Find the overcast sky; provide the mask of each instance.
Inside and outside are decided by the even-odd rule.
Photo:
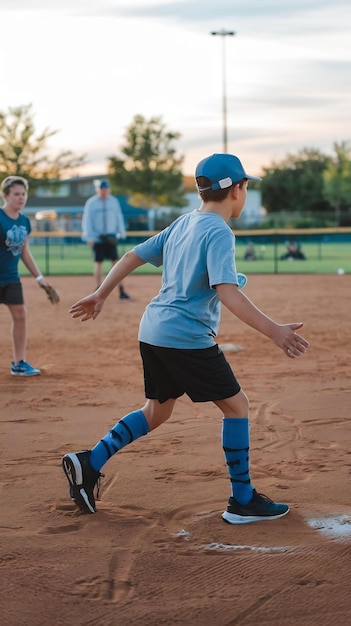
[[[51,150],[67,149],[86,154],[90,164],[81,170],[80,174],[105,173],[109,154],[118,154],[126,129],[135,115],[161,116],[168,129],[180,133],[181,137],[175,144],[178,154],[184,154],[183,173],[192,175],[197,162],[206,155],[223,150],[222,85],[223,72],[222,49],[224,43],[226,63],[228,151],[238,155],[250,173],[258,175],[263,167],[303,148],[319,148],[325,153],[332,152],[334,142],[349,141],[351,137],[351,0],[249,0],[245,2],[232,0],[62,0],[0,0],[0,112],[6,112],[8,107],[32,103],[37,133],[47,127],[60,131],[50,142]],[[235,36],[213,37],[209,32],[223,29],[235,31]]]

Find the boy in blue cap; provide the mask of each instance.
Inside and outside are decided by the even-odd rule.
[[[213,401],[223,414],[222,445],[231,483],[231,493],[226,511],[221,515],[226,522],[236,524],[280,518],[290,510],[288,504],[276,503],[256,491],[251,484],[249,462],[249,438],[248,399],[235,377],[227,360],[215,340],[219,328],[221,304],[225,306],[238,318],[272,340],[289,358],[294,359],[305,353],[309,343],[296,332],[303,323],[279,324],[265,315],[241,292],[234,258],[235,238],[227,223],[230,218],[238,218],[244,206],[248,180],[261,180],[246,173],[237,156],[226,154],[215,154],[202,160],[197,166],[195,177],[202,203],[199,209],[182,216],[161,232],[127,252],[113,268],[97,291],[74,304],[69,311],[73,318],[96,319],[103,307],[106,299],[116,286],[135,269],[146,262],[163,267],[162,285],[160,291],[147,306],[140,323],[139,332],[140,351],[143,363],[146,402],[141,409],[127,414],[90,450],[65,454],[62,460],[64,471],[68,480],[71,498],[84,513],[96,513],[94,490],[99,483],[102,468],[111,456],[133,441],[158,427],[171,416],[177,398],[185,393],[195,402]]]

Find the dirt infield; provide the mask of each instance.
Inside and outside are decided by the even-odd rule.
[[[302,333],[311,343],[309,354],[296,361],[288,360],[278,348],[224,311],[218,343],[241,345],[243,350],[226,354],[251,402],[251,477],[257,490],[292,506],[289,515],[279,520],[236,526],[227,525],[220,518],[231,490],[221,446],[221,414],[210,404],[193,404],[185,397],[181,398],[170,421],[122,451],[106,465],[97,515],[79,515],[69,498],[67,483],[60,466],[63,453],[91,447],[120,417],[144,403],[142,372],[137,340],[138,321],[148,300],[159,290],[160,276],[132,276],[125,282],[132,301],[121,301],[113,293],[97,321],[82,323],[69,317],[68,307],[93,287],[92,277],[52,279],[63,300],[54,308],[32,278],[23,279],[29,320],[28,361],[43,369],[43,376],[27,379],[11,377],[10,317],[5,307],[0,307],[1,348],[0,381],[1,446],[0,583],[0,613],[5,626],[170,626],[258,626],[345,626],[350,623],[351,527],[350,479],[351,465],[350,384],[350,346],[351,276],[251,276],[245,292],[268,314],[282,322],[304,321]]]

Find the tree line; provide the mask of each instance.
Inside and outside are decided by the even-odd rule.
[[[326,155],[315,149],[304,149],[295,154],[289,154],[279,162],[263,168],[261,185],[263,204],[267,211],[269,217],[266,221],[269,227],[270,218],[274,223],[274,217],[278,214],[282,217],[289,215],[293,227],[351,226],[351,148],[347,142],[334,143],[332,155]],[[280,225],[275,222],[276,227]]]
[[[262,203],[267,212],[264,227],[283,227],[287,225],[294,227],[351,226],[351,148],[348,142],[334,143],[332,152],[329,156],[314,148],[305,148],[296,154],[289,154],[283,159],[262,168],[262,181],[257,187],[262,192]],[[125,132],[124,140],[117,154],[108,156],[108,174],[113,193],[128,196],[131,205],[147,208],[166,206],[181,208],[187,205],[186,196],[187,190],[182,172],[183,156],[177,154],[175,143],[180,137],[180,133],[169,130],[161,117],[146,118],[136,114]],[[6,112],[0,112],[0,182],[8,175],[18,175],[27,178],[32,192],[39,186],[54,186],[56,181],[73,175],[79,167],[86,163],[86,154],[77,155],[68,149],[50,157],[48,142],[58,131],[47,128],[38,133],[35,127],[32,104],[9,108]]]

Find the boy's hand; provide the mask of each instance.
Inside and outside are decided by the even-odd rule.
[[[103,307],[105,300],[93,293],[77,302],[70,307],[69,312],[73,318],[81,317],[81,321],[86,321],[90,319],[96,319]]]
[[[289,358],[297,358],[303,355],[307,350],[309,346],[309,342],[299,335],[295,331],[303,326],[303,322],[299,323],[294,323],[281,325],[277,325],[277,329],[272,338],[276,345],[282,349]]]

